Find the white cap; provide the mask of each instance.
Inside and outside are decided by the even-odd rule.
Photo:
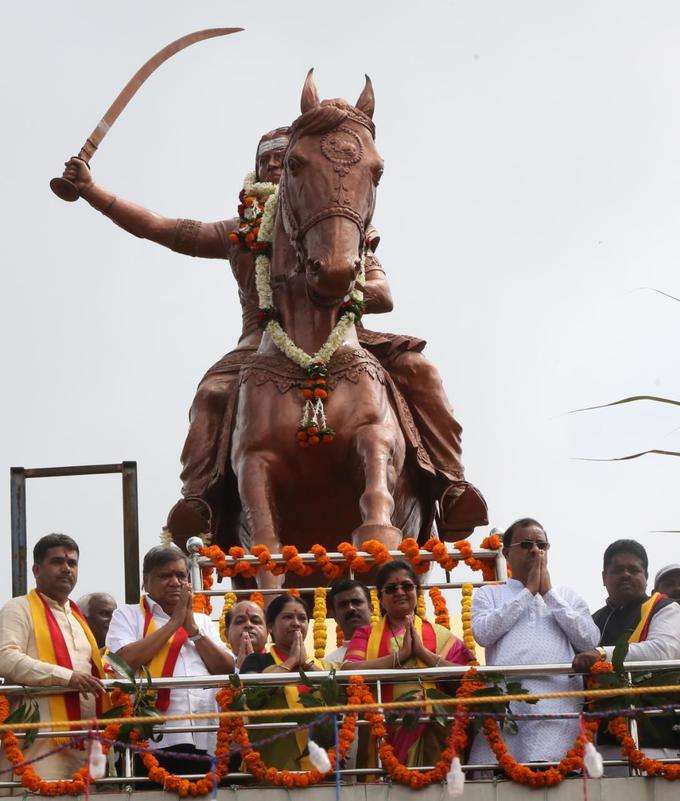
[[[654,585],[655,588],[663,577],[672,572],[680,571],[680,564],[675,563],[664,566],[660,569],[655,576]]]

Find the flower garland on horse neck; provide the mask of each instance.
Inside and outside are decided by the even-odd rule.
[[[304,405],[297,432],[297,441],[302,448],[332,442],[335,432],[327,423],[324,405],[329,393],[327,381],[328,365],[333,355],[344,341],[352,325],[360,319],[363,311],[363,292],[355,288],[345,298],[339,309],[338,320],[323,346],[314,354],[310,355],[296,345],[281,326],[278,312],[275,308],[270,278],[271,260],[271,246],[278,205],[278,186],[268,183],[254,182],[254,173],[249,173],[246,177],[242,194],[244,213],[243,228],[246,233],[234,232],[230,237],[231,241],[238,241],[255,254],[255,274],[259,308],[259,325],[269,334],[277,348],[289,359],[305,371],[307,377],[301,389]],[[361,284],[365,279],[365,247],[361,256],[361,264],[358,280]]]

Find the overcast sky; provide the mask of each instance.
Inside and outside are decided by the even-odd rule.
[[[615,537],[636,537],[648,548],[652,571],[680,557],[680,535],[649,533],[680,527],[677,490],[680,460],[655,456],[618,464],[580,461],[575,457],[612,457],[652,448],[680,450],[680,409],[649,404],[564,416],[569,410],[640,393],[680,398],[677,346],[680,304],[639,287],[653,287],[680,296],[680,5],[676,2],[513,0],[449,2],[231,2],[166,0],[38,3],[30,0],[6,7],[0,83],[4,121],[0,131],[3,236],[1,312],[3,367],[0,518],[4,521],[2,600],[10,595],[8,467],[138,461],[142,548],[155,544],[168,511],[179,496],[179,457],[195,386],[207,367],[234,345],[240,329],[240,311],[228,263],[193,260],[129,236],[82,202],[66,205],[49,192],[48,183],[85,139],[126,80],[156,50],[187,32],[206,27],[243,25],[245,33],[197,44],[166,63],[143,87],[113,128],[91,163],[95,179],[115,192],[165,214],[207,220],[231,217],[260,133],[295,119],[305,72],[314,65],[321,96],[356,100],[368,72],[375,86],[377,142],[386,164],[375,219],[382,235],[379,253],[392,284],[395,312],[365,321],[369,327],[424,336],[462,423],[467,474],[486,494],[493,524],[502,528],[521,515],[542,520],[553,543],[549,561],[554,584],[571,584],[596,609],[602,602],[601,553]],[[82,547],[79,593],[106,588],[123,600],[120,477],[31,480],[28,489],[29,546],[51,529],[71,533]]]

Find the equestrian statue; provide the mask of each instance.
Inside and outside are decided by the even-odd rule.
[[[190,412],[189,430],[182,453],[182,498],[169,513],[168,530],[180,546],[193,534],[208,534],[220,547],[266,545],[273,554],[289,543],[307,551],[315,542],[331,549],[350,537],[355,545],[374,538],[394,549],[404,537],[428,538],[435,520],[440,538],[461,539],[488,522],[486,504],[480,492],[465,479],[461,456],[461,430],[435,367],[423,356],[424,341],[416,337],[370,331],[361,324],[362,315],[390,312],[392,299],[385,271],[374,253],[380,240],[372,220],[383,163],[375,146],[374,94],[369,78],[355,106],[341,99],[320,100],[311,69],[302,89],[300,116],[288,127],[277,128],[259,139],[254,172],[247,175],[240,193],[237,218],[210,223],[164,217],[113,194],[95,182],[84,152],[68,160],[61,181],[79,196],[126,231],[190,256],[229,260],[237,284],[242,313],[242,333],[236,347],[213,365],[201,379]],[[262,571],[264,585],[281,580]]]

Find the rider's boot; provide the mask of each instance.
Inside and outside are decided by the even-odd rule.
[[[444,491],[439,501],[440,514],[436,523],[440,538],[451,541],[463,539],[471,535],[475,527],[488,524],[488,508],[485,500],[477,488],[468,482],[462,480],[451,482]]]
[[[167,528],[174,543],[184,551],[188,539],[193,536],[200,536],[206,539],[210,536],[212,521],[212,514],[209,504],[197,495],[180,499],[170,510],[167,521]]]

